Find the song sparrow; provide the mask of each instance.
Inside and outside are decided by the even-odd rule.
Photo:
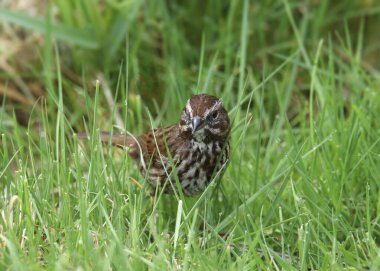
[[[157,185],[163,185],[169,180],[164,189],[164,193],[172,193],[174,189],[178,191],[173,166],[175,166],[175,170],[184,195],[191,196],[202,193],[215,176],[220,179],[229,158],[230,146],[229,134],[230,130],[230,123],[228,114],[223,105],[221,100],[214,96],[203,94],[191,96],[182,112],[180,122],[169,127],[154,129],[142,135],[134,137],[133,135],[101,133],[101,140],[105,142],[111,141],[113,145],[128,147],[130,156],[135,160],[142,174],[146,175],[149,183],[155,189]],[[84,134],[77,135],[83,138]]]

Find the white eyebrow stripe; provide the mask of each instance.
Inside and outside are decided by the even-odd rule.
[[[220,107],[221,104],[222,106],[222,101],[220,98],[210,109],[206,110],[205,115],[205,117],[211,112],[215,110],[216,107]]]
[[[193,113],[190,102],[190,99],[189,99],[186,104],[186,110],[189,114],[192,118],[193,117]]]

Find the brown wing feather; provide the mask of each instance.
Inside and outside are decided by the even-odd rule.
[[[180,151],[188,148],[182,145],[189,141],[180,138],[183,134],[177,124],[164,128],[158,128],[150,131],[135,138],[129,135],[119,133],[113,134],[106,132],[100,133],[100,140],[106,143],[111,142],[111,144],[121,147],[129,146],[129,156],[134,159],[143,175],[147,169],[152,179],[151,185],[153,186],[157,185],[157,181],[162,182],[166,180],[167,173],[170,173],[171,169],[171,165],[168,156],[167,146],[175,164],[177,164],[179,160],[184,159],[188,152]],[[90,137],[85,133],[78,133],[77,136],[80,139],[87,139]],[[178,155],[178,152],[182,153],[183,155]],[[153,179],[157,177],[159,179]]]
[[[152,130],[138,137],[137,139],[142,151],[145,163],[149,163],[152,158],[154,163],[156,160],[160,160],[160,155],[166,158],[168,156],[165,143],[165,141],[170,151],[171,152],[175,150],[171,147],[174,144],[169,140],[173,138],[172,136],[168,137],[168,132],[172,133],[177,131],[177,125],[168,127],[164,129],[160,128]],[[137,147],[135,151],[133,147],[130,153],[132,157],[136,156],[133,154],[140,151]],[[137,158],[138,154],[136,153]],[[178,137],[173,137],[176,138]]]

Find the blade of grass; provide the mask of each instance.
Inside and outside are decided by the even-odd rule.
[[[94,32],[89,29],[80,29],[73,27],[65,25],[59,24],[55,24],[51,26],[52,28],[52,36],[57,39],[66,42],[76,45],[80,46],[87,49],[95,49],[99,48],[99,44],[95,37],[91,34]],[[18,12],[11,11],[0,6],[0,19],[7,22],[12,23],[25,28],[42,34],[46,34],[46,28],[44,20],[34,17],[29,16],[22,13]]]

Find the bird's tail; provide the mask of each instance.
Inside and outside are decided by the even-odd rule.
[[[100,132],[99,137],[100,135],[100,140],[105,143],[109,143],[109,142],[113,145],[123,148],[127,147],[131,147],[134,143],[135,144],[136,140],[133,136],[123,133]],[[87,133],[83,132],[79,132],[81,133],[76,133],[77,138],[81,140],[90,139],[90,137]]]

